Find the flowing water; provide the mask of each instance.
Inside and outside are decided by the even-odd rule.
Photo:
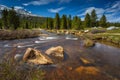
[[[87,48],[83,47],[83,41],[81,39],[69,34],[70,35],[57,35],[54,33],[50,33],[44,30],[41,30],[41,32],[48,35],[49,36],[42,36],[34,38],[23,39],[15,40],[8,40],[0,41],[0,55],[3,56],[5,54],[9,54],[13,52],[15,53],[13,54],[23,54],[28,47],[35,48],[42,51],[43,53],[49,48],[53,46],[62,46],[64,49],[65,55],[65,59],[61,62],[57,63],[51,66],[58,67],[67,66],[71,66],[72,68],[76,68],[83,64],[80,63],[80,57],[86,58],[87,59],[94,63],[93,64],[97,66],[102,70],[110,74],[110,75],[114,75],[115,77],[120,78],[120,48],[118,48],[103,44],[99,43],[96,43],[94,47]],[[109,67],[106,67],[107,66]]]

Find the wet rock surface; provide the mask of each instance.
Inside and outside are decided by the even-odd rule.
[[[58,46],[56,47],[52,47],[45,51],[47,52],[44,52],[48,55],[59,58],[64,59],[64,51],[62,46]]]
[[[50,58],[45,55],[44,55],[38,50],[30,48],[28,48],[25,53],[23,57],[23,61],[30,63],[39,64],[52,64],[53,62]]]

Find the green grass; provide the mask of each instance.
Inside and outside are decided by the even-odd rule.
[[[1,61],[3,62],[0,62],[0,80],[43,80],[44,79],[44,75],[45,73],[39,69],[35,69],[31,67],[28,68],[30,69],[23,69],[21,65],[20,67],[20,64],[19,64],[12,59],[13,58],[8,58],[8,56]]]
[[[120,29],[116,29],[114,30],[108,30],[107,33],[120,33]]]

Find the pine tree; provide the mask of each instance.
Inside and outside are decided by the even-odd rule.
[[[101,27],[106,27],[106,21],[107,23],[106,16],[103,14],[101,18],[100,19],[99,23]]]
[[[97,16],[95,9],[93,9],[91,13],[91,27],[92,27],[96,26]]]
[[[25,24],[25,28],[28,29],[29,29],[29,26],[27,21]]]
[[[56,29],[60,29],[60,18],[58,13],[57,12],[55,17],[54,24],[54,28]]]
[[[5,9],[2,11],[2,15],[3,25],[5,29],[8,29],[8,13],[7,9]]]
[[[71,29],[72,22],[71,17],[71,15],[69,15],[69,17],[67,19],[67,29]]]
[[[78,30],[83,29],[82,26],[81,18],[78,18],[77,23],[78,25],[76,29]]]
[[[87,13],[85,17],[84,23],[84,27],[90,27],[91,22],[90,15]]]
[[[48,29],[48,16],[46,19],[46,29]]]
[[[52,18],[48,18],[48,29],[53,29],[53,19]]]
[[[61,29],[67,29],[67,19],[66,15],[64,15],[62,16],[61,25]]]
[[[8,13],[8,18],[9,28],[13,29],[17,29],[20,25],[20,22],[19,17],[15,11],[13,7],[11,11],[10,9]]]
[[[77,16],[75,16],[74,18],[73,16],[72,25],[72,29],[75,29],[77,25],[76,21],[77,23]]]
[[[73,17],[72,25],[72,29],[73,29],[77,30],[82,28],[82,27],[81,23],[82,25],[81,20],[79,17],[75,16],[76,17]]]
[[[2,26],[2,20],[0,18],[0,29],[4,28]]]

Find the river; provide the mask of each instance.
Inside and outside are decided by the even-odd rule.
[[[65,59],[61,62],[55,64],[55,66],[60,66],[58,67],[67,66],[71,66],[72,68],[76,68],[81,65],[80,60],[79,62],[80,57],[83,57],[91,61],[95,65],[99,67],[102,70],[110,75],[114,76],[112,77],[118,77],[116,78],[120,79],[120,48],[118,48],[103,44],[99,43],[96,43],[94,47],[87,48],[83,47],[83,41],[81,39],[69,34],[70,35],[59,35],[52,33],[50,33],[44,30],[41,30],[41,32],[48,35],[47,37],[43,36],[38,37],[34,38],[21,39],[17,40],[8,40],[0,41],[0,55],[3,56],[5,54],[9,54],[13,53],[16,54],[21,54],[25,53],[25,50],[29,47],[34,48],[40,50],[44,53],[47,49],[53,46],[62,46],[64,49],[65,55]]]

